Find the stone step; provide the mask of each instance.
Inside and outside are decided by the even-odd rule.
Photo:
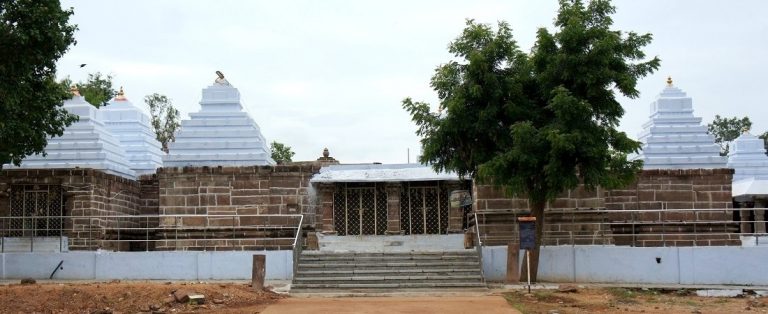
[[[386,275],[410,274],[417,275],[447,275],[451,274],[460,275],[467,275],[479,273],[479,269],[475,268],[464,268],[466,269],[454,268],[436,269],[432,268],[428,269],[412,268],[403,269],[397,268],[392,269],[352,269],[330,270],[308,270],[298,269],[296,276],[302,277],[309,276],[325,276],[348,275],[368,275],[366,274]]]
[[[293,293],[295,288],[298,292],[301,289],[383,289],[388,288],[392,289],[411,288],[486,288],[485,284],[481,282],[455,282],[435,283],[413,282],[409,282],[405,283],[294,283],[291,288],[291,292]]]
[[[368,256],[430,256],[453,255],[460,255],[464,256],[477,254],[475,250],[467,249],[463,250],[456,250],[434,251],[416,251],[394,252],[358,252],[346,250],[344,251],[311,250],[303,251],[301,256],[320,255],[345,255]]]
[[[459,282],[468,281],[466,282],[482,281],[481,275],[477,274],[475,275],[436,275],[432,276],[422,275],[416,275],[412,276],[406,275],[382,276],[355,276],[333,277],[308,277],[300,276],[295,278],[294,282],[298,283],[325,282],[368,282],[373,283],[385,281],[388,282],[407,282],[411,281],[428,282],[453,282],[457,281]]]
[[[298,266],[299,269],[314,268],[312,269],[323,268],[351,268],[356,269],[370,267],[397,267],[401,268],[406,267],[456,267],[456,266],[479,267],[480,263],[477,261],[451,261],[429,262],[386,262],[382,263],[378,262],[361,262],[349,263],[327,262],[306,263],[300,260]]]
[[[320,255],[316,256],[302,256],[301,261],[379,261],[402,260],[453,260],[476,259],[476,256],[453,255],[435,256],[335,256],[323,256]]]

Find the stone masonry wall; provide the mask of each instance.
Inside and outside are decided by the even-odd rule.
[[[128,250],[128,242],[104,241],[117,239],[117,229],[122,228],[130,228],[138,226],[137,219],[114,217],[122,215],[135,215],[139,213],[139,182],[91,169],[7,169],[0,172],[0,215],[5,217],[10,216],[11,205],[9,192],[14,185],[30,184],[35,185],[48,185],[61,186],[64,194],[62,214],[69,217],[63,220],[63,235],[69,236],[69,246],[71,250],[117,249]],[[5,219],[1,228],[5,230],[9,221]]]
[[[304,227],[315,228],[316,210],[313,201],[314,193],[309,182],[311,176],[318,172],[323,163],[315,162],[306,162],[272,166],[160,168],[157,174],[159,189],[159,224],[157,248],[169,250],[241,250],[288,247],[292,245],[280,231],[271,232],[249,227],[268,225],[277,226],[295,226],[296,221],[290,221],[284,217],[244,217],[240,215],[304,214]],[[226,215],[226,217],[215,217],[215,215]],[[269,238],[282,238],[273,241]],[[202,237],[216,238],[210,240]]]
[[[547,206],[545,237],[544,243],[549,245],[568,244],[608,244],[642,246],[734,245],[738,245],[737,225],[721,223],[732,219],[731,180],[733,169],[693,169],[689,170],[644,170],[639,174],[636,182],[624,188],[609,190],[599,188],[593,191],[586,190],[582,187],[564,193]],[[501,188],[485,185],[473,185],[473,194],[483,237],[489,245],[501,245],[518,240],[516,217],[528,213],[528,201],[523,198],[508,197]],[[580,209],[637,210],[657,210],[643,213],[603,213],[573,214]],[[707,212],[664,212],[676,209],[724,209],[723,211]],[[722,221],[719,223],[709,223],[709,221]]]

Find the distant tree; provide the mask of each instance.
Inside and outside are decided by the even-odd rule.
[[[272,159],[279,163],[288,162],[292,162],[292,157],[296,154],[292,150],[290,146],[274,141],[270,144],[271,156]]]
[[[561,0],[553,34],[546,27],[538,30],[536,43],[529,55],[518,47],[506,22],[500,22],[495,33],[490,26],[469,20],[462,34],[450,44],[448,49],[456,58],[438,67],[430,83],[436,91],[444,114],[432,114],[428,104],[405,99],[403,105],[418,127],[417,135],[421,136],[422,152],[419,162],[430,164],[438,171],[451,170],[463,176],[474,176],[479,182],[502,186],[511,195],[528,197],[532,216],[536,217],[536,248],[531,253],[531,279],[536,279],[539,252],[545,223],[544,209],[558,194],[582,184],[590,190],[598,186],[613,188],[632,183],[643,162],[627,160],[627,155],[638,151],[640,144],[616,129],[625,111],[615,97],[616,92],[633,99],[638,97],[637,80],[658,69],[660,61],[657,57],[646,61],[642,48],[651,42],[651,35],[613,30],[610,15],[616,11],[609,1],[594,0],[585,5],[579,0]]]
[[[764,140],[764,148],[766,149],[766,153],[768,156],[768,130],[758,137]]]
[[[113,75],[103,75],[99,72],[88,74],[88,79],[84,82],[78,82],[76,85],[80,93],[85,99],[89,103],[98,108],[103,105],[107,105],[108,101],[115,97],[117,93],[112,84]]]
[[[169,153],[168,144],[175,141],[175,132],[180,125],[180,113],[172,104],[171,100],[167,96],[156,93],[145,96],[144,100],[150,109],[151,119],[151,123],[156,135],[156,139],[161,143],[162,149],[165,153]]]
[[[714,120],[708,124],[708,133],[715,136],[715,142],[720,145],[721,149],[720,155],[724,156],[728,155],[729,149],[729,144],[743,133],[751,128],[752,123],[748,117],[739,118],[735,117],[729,118],[724,118],[718,115],[716,115]]]
[[[63,101],[72,97],[68,86],[56,80],[56,63],[75,41],[73,34],[77,29],[76,25],[69,24],[69,18],[73,13],[72,9],[63,10],[58,0],[20,0],[16,1],[0,1],[0,168],[7,163],[20,164],[24,157],[34,154],[43,153],[49,136],[62,136],[65,127],[77,120],[77,116],[69,114],[62,107]]]

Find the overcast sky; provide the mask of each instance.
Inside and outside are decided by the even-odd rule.
[[[83,81],[90,72],[112,73],[116,86],[124,86],[128,99],[146,110],[142,97],[155,92],[169,96],[184,118],[200,109],[201,89],[212,83],[219,69],[241,93],[243,105],[260,126],[265,138],[289,144],[296,153],[294,160],[315,160],[327,146],[332,156],[345,163],[362,162],[406,163],[408,147],[413,161],[420,148],[414,125],[400,103],[406,97],[426,101],[437,107],[437,96],[428,84],[436,66],[451,59],[446,45],[460,34],[468,17],[484,23],[509,22],[522,49],[529,52],[538,27],[551,27],[558,1],[204,1],[132,1],[63,1],[63,7],[74,7],[73,23],[78,24],[77,42],[59,63],[59,74]],[[662,61],[659,71],[639,82],[640,99],[621,99],[626,112],[620,128],[635,137],[648,117],[650,104],[663,87],[667,75],[671,75],[676,85],[693,97],[695,114],[708,123],[717,115],[751,117],[755,134],[768,130],[766,87],[768,39],[768,1],[616,1],[615,29],[653,34],[655,40],[645,50],[649,56],[659,56]]]

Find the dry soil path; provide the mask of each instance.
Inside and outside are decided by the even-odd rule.
[[[502,296],[475,296],[471,297],[457,296],[446,296],[444,297],[354,297],[332,298],[290,298],[282,299],[266,308],[261,314],[287,314],[326,313],[411,313],[415,314],[434,313],[459,313],[482,314],[520,313],[510,306]]]

